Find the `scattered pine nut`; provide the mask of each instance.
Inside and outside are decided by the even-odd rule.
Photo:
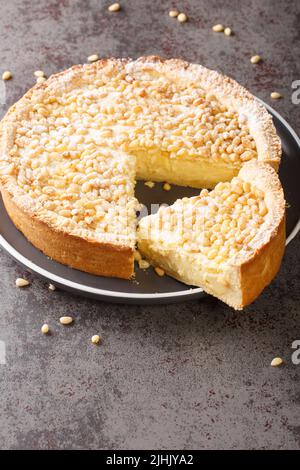
[[[188,19],[187,15],[184,13],[179,13],[177,17],[177,20],[181,23],[186,22]]]
[[[62,325],[68,325],[72,323],[73,322],[73,318],[70,316],[64,316],[59,319],[59,320]]]
[[[272,99],[276,99],[274,100],[282,98],[282,95],[278,92],[272,92],[270,95]]]
[[[120,10],[121,8],[120,4],[118,3],[115,3],[111,4],[108,8],[108,10],[111,12],[116,12]]]
[[[256,64],[260,62],[261,60],[261,56],[259,55],[255,55],[251,57],[250,61],[252,64]]]
[[[148,261],[142,259],[137,263],[139,264],[139,268],[142,269],[148,269],[150,267],[150,263],[149,265]]]
[[[36,79],[36,83],[42,83],[46,81],[46,77],[39,77]]]
[[[55,291],[56,289],[55,285],[54,285],[50,283],[48,287],[49,290],[51,291]]]
[[[41,70],[38,70],[34,72],[34,76],[38,78],[39,77],[45,77],[45,72]]]
[[[15,282],[17,287],[24,287],[29,285],[30,284],[29,281],[23,278],[17,278]]]
[[[159,267],[155,267],[154,269],[157,275],[161,277],[165,275],[165,271],[161,268]]]
[[[224,33],[226,36],[230,36],[232,35],[232,31],[231,28],[227,27],[224,29]]]
[[[146,186],[150,188],[153,188],[155,185],[155,183],[151,181],[147,181],[143,184]]]
[[[87,62],[94,62],[99,60],[99,56],[97,54],[93,54],[89,56],[87,60],[89,61]]]
[[[169,16],[172,18],[176,18],[179,14],[180,13],[176,10],[173,10],[169,11]]]
[[[139,262],[140,261],[142,260],[142,257],[139,251],[137,249],[136,251],[135,249],[134,256],[135,261]]]
[[[282,358],[278,357],[275,357],[271,362],[271,366],[274,367],[281,366],[279,365],[283,364],[283,362]]]
[[[165,191],[170,191],[171,189],[171,185],[168,183],[164,183],[163,188]]]
[[[94,344],[99,344],[101,339],[99,335],[93,335],[91,339],[91,342]]]
[[[2,79],[4,80],[8,80],[12,78],[12,73],[9,71],[5,71],[2,75]]]
[[[48,324],[44,324],[41,328],[41,332],[44,334],[48,334],[49,332],[49,328]]]
[[[223,32],[224,30],[224,26],[221,24],[217,24],[213,26],[212,29],[215,32]]]

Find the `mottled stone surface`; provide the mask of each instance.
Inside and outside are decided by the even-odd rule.
[[[300,292],[299,261],[300,236],[288,247],[280,274],[259,299],[242,313],[236,313],[212,298],[169,306],[131,306],[107,304],[75,297],[61,291],[49,292],[46,285],[34,276],[29,275],[33,285],[23,290],[15,288],[15,277],[25,274],[2,250],[0,254],[0,340],[6,343],[6,365],[0,365],[0,447],[45,449],[144,448],[220,448],[296,449],[300,447],[300,367],[291,363],[292,341],[299,338]],[[291,104],[291,81],[299,79],[300,5],[298,0],[250,0],[244,3],[237,0],[152,1],[140,0],[122,1],[123,12],[109,14],[105,9],[109,2],[97,0],[22,0],[1,1],[0,42],[1,71],[9,68],[14,74],[13,80],[6,84],[7,102],[1,108],[1,114],[33,84],[33,70],[43,69],[49,74],[85,60],[87,56],[95,52],[105,56],[136,56],[148,54],[179,57],[198,62],[231,75],[268,103],[270,91],[279,90],[285,98],[273,105],[300,132],[299,106]],[[170,6],[181,8],[188,14],[190,21],[182,25],[167,16]],[[231,26],[235,34],[230,38],[211,32],[211,26],[219,22]],[[69,329],[58,324],[58,317],[70,313],[77,319]],[[277,354],[286,360],[282,368],[270,368],[270,362]],[[90,345],[90,337],[96,333],[103,335],[103,344],[98,347]],[[265,60],[258,66],[251,65],[248,58],[255,53],[261,54]],[[40,326],[47,321],[53,333],[47,337],[40,334]]]

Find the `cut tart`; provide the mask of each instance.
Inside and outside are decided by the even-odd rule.
[[[252,302],[271,281],[278,271],[284,251],[285,243],[285,204],[283,192],[277,173],[269,165],[257,162],[249,162],[244,165],[237,176],[230,182],[221,182],[210,192],[203,188],[199,196],[177,200],[172,206],[160,208],[157,214],[145,217],[139,222],[138,243],[139,251],[154,265],[164,269],[170,275],[187,284],[201,287],[207,292],[217,297],[236,309],[240,309]]]
[[[133,192],[136,178],[202,188],[212,188],[217,182],[232,180],[246,160],[267,162],[277,170],[280,161],[281,147],[270,116],[262,105],[249,93],[234,81],[202,66],[177,60],[162,60],[156,57],[146,57],[137,60],[109,59],[71,68],[34,87],[10,109],[0,125],[0,180],[2,196],[8,213],[16,225],[33,244],[53,259],[81,270],[101,275],[129,278],[133,273],[133,253],[135,241],[135,214],[136,202]]]

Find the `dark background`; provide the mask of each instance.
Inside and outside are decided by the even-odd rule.
[[[0,448],[72,449],[117,448],[252,449],[300,449],[300,367],[291,363],[291,343],[300,337],[299,319],[300,311],[299,236],[288,246],[280,274],[258,300],[243,312],[237,313],[211,297],[192,302],[162,306],[133,306],[108,304],[76,297],[61,291],[49,292],[46,284],[21,269],[2,250],[0,254],[0,339],[6,343],[6,365],[0,365]],[[300,129],[300,107],[291,103],[292,81],[300,79],[300,4],[299,0],[195,1],[135,0],[120,1],[124,9],[118,13],[107,13],[107,7],[111,2],[96,0],[40,0],[8,1],[0,0],[0,72],[9,69],[15,77],[6,84],[6,104],[1,106],[1,114],[34,83],[33,71],[41,69],[49,75],[76,63],[84,62],[87,56],[94,53],[105,56],[133,56],[159,54],[165,57],[178,57],[197,62],[230,75],[281,113],[299,133]],[[236,35],[229,37],[211,32],[211,26],[220,22],[231,27]],[[189,15],[189,23],[181,24],[167,15],[173,6]],[[64,328],[58,324],[58,317],[69,314],[76,318],[73,328]],[[15,278],[24,275],[32,281],[31,287],[22,290],[15,287]],[[99,331],[104,342],[99,348],[90,344],[90,337]],[[271,369],[270,361],[276,356],[284,357],[285,366]],[[54,334],[47,337],[40,334],[40,326],[48,322]],[[271,103],[269,96],[274,89],[285,95],[281,101]],[[253,67],[249,60],[253,54],[261,54],[265,61]]]

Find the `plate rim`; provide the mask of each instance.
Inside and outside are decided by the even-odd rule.
[[[193,287],[180,291],[160,293],[135,293],[116,291],[92,287],[64,278],[41,267],[23,255],[17,250],[0,234],[0,246],[12,256],[16,261],[20,263],[31,271],[55,283],[80,293],[84,293],[97,296],[103,298],[121,300],[119,299],[138,300],[145,301],[159,299],[185,298],[197,296],[205,291],[201,288]],[[268,111],[272,113],[288,130],[300,148],[300,139],[295,131],[287,121],[275,110],[268,104],[259,98],[255,98],[264,105]],[[300,229],[300,218],[286,241],[286,247],[295,237]]]
[[[300,150],[300,138],[297,134],[296,132],[286,120],[286,119],[282,117],[280,113],[278,112],[272,107],[261,99],[256,97],[257,100],[261,102],[264,106],[276,116],[284,125],[289,131],[290,133],[293,137],[298,145]],[[297,223],[292,231],[286,240],[286,246],[293,240],[299,231],[300,229],[300,217]]]

